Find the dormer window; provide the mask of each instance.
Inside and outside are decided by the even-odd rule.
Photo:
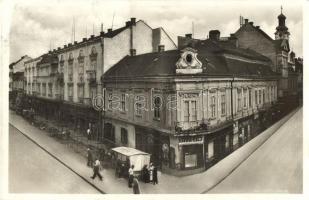
[[[176,64],[176,73],[179,74],[193,74],[202,73],[203,69],[202,70],[202,65],[201,61],[198,60],[197,55],[197,50],[196,50],[192,48],[188,47],[184,49],[183,49],[180,57]]]
[[[192,62],[192,54],[187,54],[186,56],[186,60],[188,64],[191,64]]]

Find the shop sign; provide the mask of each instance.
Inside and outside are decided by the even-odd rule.
[[[203,136],[199,136],[201,137],[180,137],[179,140],[179,145],[185,145],[198,144],[202,144],[204,143]]]

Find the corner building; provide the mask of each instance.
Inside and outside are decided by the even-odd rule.
[[[152,154],[152,161],[164,171],[173,174],[182,175],[196,173],[207,169],[252,138],[260,131],[262,122],[266,120],[267,111],[277,100],[277,84],[278,74],[272,71],[272,63],[270,59],[252,50],[239,48],[237,37],[221,38],[219,30],[210,31],[210,38],[206,40],[200,40],[192,39],[190,34],[178,38],[180,49],[164,51],[164,48],[157,52],[125,57],[107,71],[102,78],[103,87],[105,91],[104,137],[117,145],[133,147]]]

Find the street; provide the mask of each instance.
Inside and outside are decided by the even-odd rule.
[[[234,171],[225,179],[210,191],[207,193],[302,193],[302,169],[303,162],[302,160],[303,156],[302,152],[303,148],[302,146],[303,122],[303,109],[301,109],[281,127],[259,148]]]
[[[9,129],[9,193],[58,193],[62,194],[69,193],[98,193],[98,191],[86,182],[44,151],[23,135],[14,127],[10,125]]]

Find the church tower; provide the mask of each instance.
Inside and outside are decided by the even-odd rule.
[[[281,13],[278,17],[278,26],[276,27],[275,38],[277,40],[284,39],[289,40],[289,36],[290,34],[287,27],[286,28],[285,22],[286,18],[285,15],[282,14],[282,5],[281,7]]]

